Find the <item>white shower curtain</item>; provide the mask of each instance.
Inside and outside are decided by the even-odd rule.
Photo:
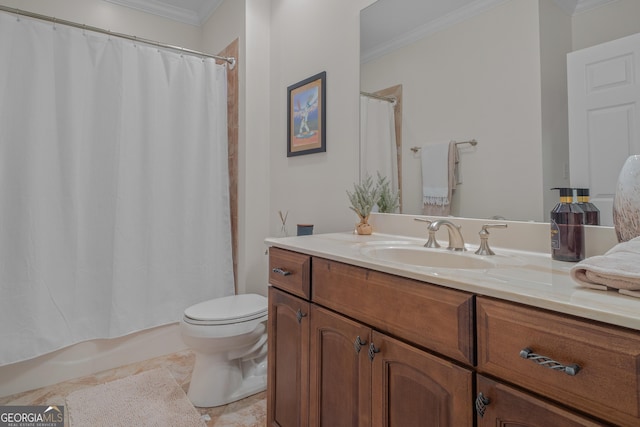
[[[0,13],[0,344],[0,365],[25,360],[80,341],[117,336],[180,320],[185,307],[206,299],[234,293],[232,265],[227,163],[226,68],[210,61],[70,27]]]
[[[397,151],[395,133],[395,121],[393,104],[389,101],[377,99],[366,95],[361,95],[360,100],[360,175],[361,179],[368,175],[376,179],[377,172],[389,179],[391,191],[398,192],[398,184]]]

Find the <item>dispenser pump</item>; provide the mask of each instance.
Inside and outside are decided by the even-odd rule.
[[[577,195],[578,204],[585,213],[585,225],[600,225],[600,211],[594,204],[589,201],[589,189],[585,188],[579,188],[575,190]]]
[[[560,201],[550,213],[550,222],[551,240],[552,258],[556,260],[574,262],[584,259],[585,248],[584,231],[584,226],[585,216],[584,212],[578,204],[573,202],[573,188],[552,188],[560,191]]]

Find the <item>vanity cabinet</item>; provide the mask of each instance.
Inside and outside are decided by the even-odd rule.
[[[327,259],[275,248],[270,248],[268,425],[272,427],[319,426],[497,426],[560,427],[613,425],[627,427],[640,426],[640,335],[638,331],[444,287]]]
[[[473,295],[315,257],[310,258],[310,275],[306,273],[307,256],[271,247],[270,255],[269,332],[268,425],[281,427],[304,426],[353,426],[430,425],[463,427],[473,425],[473,373],[470,367],[475,353],[473,345]],[[310,277],[310,298],[300,292]]]

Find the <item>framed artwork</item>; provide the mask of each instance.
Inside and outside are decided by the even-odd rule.
[[[287,134],[287,157],[322,152],[326,152],[326,139],[325,135],[326,123],[326,72],[322,72],[288,87],[287,109],[288,115],[287,123],[288,127]]]

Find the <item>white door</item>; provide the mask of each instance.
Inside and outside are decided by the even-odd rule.
[[[571,187],[590,189],[591,201],[601,210],[601,225],[613,225],[612,212],[613,200],[619,172],[625,161],[632,154],[640,154],[640,33],[574,52],[568,54],[568,99],[569,121],[570,171]]]

